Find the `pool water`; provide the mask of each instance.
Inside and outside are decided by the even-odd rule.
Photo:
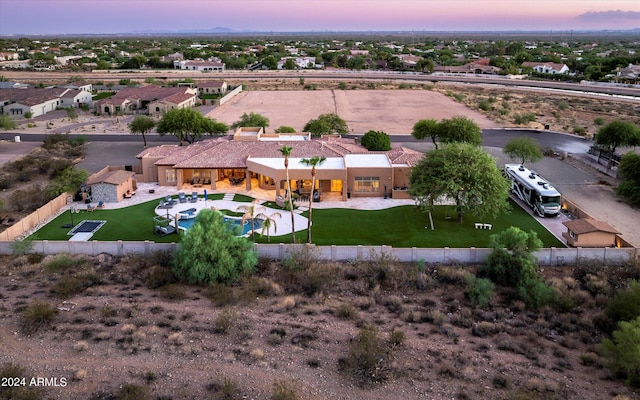
[[[239,227],[241,226],[242,220],[239,218],[224,217],[223,220],[226,223],[232,228]],[[188,230],[195,222],[195,218],[190,219],[182,219],[178,220],[178,227]],[[249,221],[246,221],[241,228],[241,235],[246,235],[251,229],[251,225]],[[254,230],[258,230],[261,229],[263,221],[262,219],[255,219],[253,222]]]

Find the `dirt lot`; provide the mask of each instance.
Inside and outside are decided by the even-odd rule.
[[[243,113],[253,112],[261,114],[270,119],[269,132],[283,125],[290,126],[301,132],[306,123],[324,113],[336,113],[346,121],[353,133],[363,134],[370,130],[380,130],[390,134],[410,134],[413,126],[420,119],[443,119],[462,115],[474,120],[481,128],[490,128],[499,126],[478,112],[473,110],[436,91],[422,90],[338,90],[290,91],[245,91],[231,101],[209,113],[208,116],[225,123],[230,124],[238,120]]]
[[[8,361],[21,368],[28,383],[32,377],[64,379],[65,386],[40,388],[46,399],[111,399],[110,395],[136,390],[136,399],[291,399],[295,397],[273,397],[275,382],[296,393],[299,399],[577,399],[581,400],[634,399],[640,394],[613,379],[596,352],[606,321],[601,310],[613,288],[631,277],[628,272],[610,269],[604,274],[597,266],[555,271],[563,275],[555,278],[546,270],[547,279],[577,305],[568,312],[549,308],[536,312],[526,311],[510,291],[500,290],[488,309],[474,308],[464,294],[464,278],[473,268],[434,266],[423,271],[414,266],[398,266],[383,257],[372,257],[369,262],[344,264],[316,263],[309,257],[298,258],[307,267],[295,273],[265,259],[257,275],[231,288],[219,286],[210,288],[169,284],[162,280],[167,259],[159,256],[116,259],[103,255],[95,258],[3,258],[0,262],[0,366],[4,374],[17,374],[5,368]],[[24,317],[24,311],[37,299],[58,308],[51,321]],[[361,342],[359,336],[365,326],[374,326],[378,333]],[[360,362],[350,369],[350,355]]]

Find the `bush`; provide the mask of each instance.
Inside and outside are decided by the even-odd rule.
[[[54,306],[47,303],[35,300],[23,310],[21,317],[20,325],[22,332],[29,335],[35,333],[41,329],[50,325],[55,317],[57,310]]]
[[[27,371],[24,367],[11,363],[5,363],[0,369],[0,378],[16,378],[21,380],[25,379],[25,385],[13,386],[7,385],[4,381],[0,393],[0,400],[37,400],[43,398],[44,394],[40,388],[29,387],[29,381],[30,377],[27,375]]]
[[[478,107],[482,110],[485,111],[489,111],[493,109],[493,107],[490,101],[486,100],[482,100],[478,103]]]
[[[154,289],[165,286],[174,282],[175,278],[171,269],[160,265],[154,265],[149,271],[146,281],[146,286],[150,289]]]
[[[283,380],[276,380],[273,384],[273,392],[270,400],[297,400],[298,398],[296,389],[294,383],[289,381]]]
[[[364,386],[373,383],[381,382],[387,379],[387,369],[386,365],[388,352],[384,347],[378,337],[378,330],[373,326],[365,325],[360,331],[357,337],[353,340],[348,356],[339,360],[339,363],[341,371],[353,377],[359,385]]]
[[[532,278],[525,281],[519,286],[518,293],[520,298],[529,309],[539,309],[547,305],[556,304],[558,296],[554,288],[549,286],[536,277],[537,278]]]
[[[50,272],[67,272],[76,270],[79,267],[85,264],[86,260],[83,257],[75,259],[68,254],[59,254],[45,264],[45,269]]]
[[[122,385],[115,397],[115,400],[149,400],[152,398],[149,389],[146,387],[135,384],[126,384]]]
[[[626,384],[640,387],[640,316],[634,320],[627,322],[622,320],[619,324],[619,329],[613,332],[612,339],[605,339],[600,346],[600,350],[604,356],[608,359],[610,368],[619,376],[625,379]]]
[[[380,131],[375,131],[371,130],[365,133],[361,139],[361,144],[370,151],[386,151],[391,149],[391,143],[389,135],[384,132]]]
[[[76,276],[66,275],[62,277],[52,286],[51,291],[52,294],[60,298],[65,299],[82,292],[86,289],[97,284],[100,280],[97,274],[86,272]]]
[[[487,259],[487,264],[484,270],[492,281],[503,286],[513,287],[517,287],[522,283],[531,279],[537,277],[536,264],[536,260],[531,253],[536,250],[542,247],[542,242],[537,238],[537,234],[533,231],[525,232],[516,227],[511,227],[504,231],[498,234],[491,235],[490,239],[493,250]]]
[[[495,286],[489,279],[483,278],[477,278],[471,275],[466,278],[467,287],[465,293],[474,306],[478,306],[482,308],[487,308],[495,292]]]
[[[616,293],[614,297],[608,302],[605,314],[615,322],[624,321],[630,321],[640,317],[640,282],[635,280],[630,282],[629,287]]]
[[[221,214],[210,210],[205,209],[199,213],[194,224],[184,235],[182,239],[182,245],[176,254],[173,270],[174,274],[178,279],[186,281],[191,284],[209,284],[215,282],[231,283],[237,280],[240,274],[252,272],[258,261],[256,253],[253,248],[253,244],[244,238],[235,236],[234,232],[230,231]]]

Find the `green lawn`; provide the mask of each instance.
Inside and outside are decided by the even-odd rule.
[[[456,223],[453,208],[444,206],[434,208],[433,215],[435,230],[431,230],[428,214],[420,211],[414,206],[403,206],[382,210],[314,209],[312,239],[316,245],[389,245],[395,247],[455,248],[476,247],[488,247],[490,235],[512,226],[516,226],[526,231],[533,230],[537,232],[545,247],[565,247],[562,243],[516,204],[511,202],[512,211],[495,219],[487,218],[479,219],[467,214],[462,224]],[[76,225],[83,220],[107,220],[106,224],[93,235],[92,240],[111,241],[121,240],[128,241],[140,241],[147,240],[164,243],[181,241],[179,235],[171,235],[159,237],[153,233],[153,217],[157,200],[121,209],[107,210],[96,210],[90,213],[83,211],[73,214],[73,221]],[[71,223],[71,213],[65,212],[35,233],[30,238],[38,240],[68,240],[70,236],[66,233],[71,229],[61,227]],[[494,230],[479,230],[474,228],[474,222],[491,223]],[[290,235],[271,237],[271,243],[290,243]],[[306,241],[306,230],[296,233],[297,239],[302,242]],[[252,201],[250,197],[236,195],[235,201]],[[222,194],[208,195],[211,200],[222,199]],[[267,239],[256,235],[257,242],[267,243]],[[284,211],[283,218],[289,218]]]

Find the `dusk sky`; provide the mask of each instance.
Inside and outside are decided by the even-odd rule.
[[[627,29],[640,28],[640,0],[573,0],[567,1],[547,0],[270,0],[0,0],[0,34],[40,34],[121,33],[154,30],[170,31],[201,30],[223,27],[238,31],[368,31],[372,30],[435,31],[540,30],[576,30]]]

